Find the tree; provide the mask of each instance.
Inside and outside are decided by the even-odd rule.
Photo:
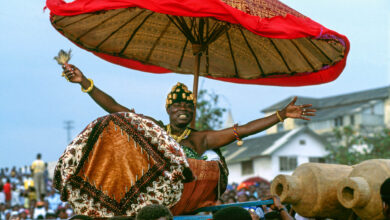
[[[351,165],[359,163],[365,160],[371,159],[386,158],[390,158],[390,130],[386,129],[372,136],[363,136],[358,134],[350,127],[342,127],[344,128],[334,130],[334,135],[336,139],[338,144],[334,145],[330,145],[327,150],[330,152],[327,159],[331,162],[342,164]]]
[[[218,106],[219,102],[219,95],[213,92],[209,92],[205,89],[201,89],[198,94],[197,108],[196,119],[196,123],[195,128],[198,130],[212,130],[221,128],[223,122],[222,118],[223,114],[226,110],[226,109]]]
[[[367,154],[367,159],[384,158],[390,158],[390,129],[385,129],[381,132],[375,134],[374,137],[366,137],[364,138],[364,142],[368,144],[371,148],[369,149],[370,151],[368,155]]]

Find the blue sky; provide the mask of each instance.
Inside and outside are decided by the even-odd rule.
[[[73,57],[71,62],[78,66],[87,76],[93,79],[96,85],[112,96],[120,103],[141,113],[168,122],[164,107],[166,94],[178,80],[192,87],[192,77],[175,74],[158,75],[140,72],[120,67],[102,60],[87,52],[78,48],[53,29],[49,21],[49,11],[43,12],[44,1],[7,1],[0,12],[0,26],[2,30],[0,37],[0,64],[1,68],[0,91],[1,104],[0,113],[0,167],[30,164],[35,157],[36,153],[41,152],[45,161],[53,161],[58,159],[67,145],[66,132],[64,128],[64,120],[74,120],[73,138],[92,120],[106,114],[87,95],[82,93],[79,86],[67,83],[61,76],[61,69],[53,59],[60,49],[73,49]],[[347,36],[351,43],[351,49],[346,69],[336,81],[323,85],[293,88],[233,84],[206,79],[201,79],[201,86],[222,95],[221,105],[231,109],[235,121],[241,124],[263,116],[260,110],[280,100],[293,95],[323,97],[390,85],[390,4],[388,0],[283,0],[283,2],[327,27]]]

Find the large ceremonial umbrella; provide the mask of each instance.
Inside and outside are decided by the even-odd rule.
[[[276,0],[131,0],[76,0],[67,4],[61,0],[47,0],[47,6],[51,12],[51,21],[54,27],[66,37],[79,46],[110,62],[134,69],[155,73],[170,73],[195,74],[193,91],[196,99],[198,78],[199,75],[213,79],[238,83],[286,86],[298,86],[311,85],[329,82],[337,78],[345,66],[350,43],[346,37],[326,28]]]

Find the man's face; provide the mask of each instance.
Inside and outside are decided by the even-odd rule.
[[[191,121],[193,117],[194,109],[194,104],[186,102],[181,102],[177,103],[173,103],[167,110],[168,115],[169,113],[170,123],[175,125],[179,127],[184,127],[188,125]]]

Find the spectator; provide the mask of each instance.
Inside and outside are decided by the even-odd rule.
[[[60,199],[60,195],[57,193],[56,193],[55,189],[52,188],[47,198],[47,200],[49,204],[49,209],[53,210],[57,210],[59,205],[62,203]]]
[[[36,206],[33,212],[34,213],[33,216],[34,219],[44,219],[46,216],[46,210],[44,204],[45,206],[45,203],[41,201],[40,201],[36,203]]]
[[[136,217],[136,220],[173,220],[173,216],[169,209],[166,207],[162,205],[158,205],[154,204],[155,205],[149,205],[142,208],[138,213]]]
[[[29,166],[25,165],[22,169],[22,175],[27,176],[27,175],[31,175],[30,168]]]
[[[8,179],[7,177],[6,184],[4,184],[3,189],[5,196],[5,198],[6,204],[10,204],[11,200],[11,185],[9,177]]]
[[[228,197],[227,202],[227,204],[236,203],[236,199],[233,197]]]
[[[240,202],[247,202],[249,200],[248,196],[244,191],[240,191],[237,195],[237,201]]]
[[[23,174],[23,168],[21,167],[19,167],[18,175],[20,178]]]
[[[386,219],[389,220],[390,220],[390,184],[390,177],[383,182],[383,183],[380,188],[380,193],[382,201],[383,213]]]
[[[248,190],[247,193],[249,197],[254,196],[252,197],[259,198],[258,194],[256,190],[257,189],[255,185],[250,185]]]
[[[227,207],[229,208],[225,208],[218,211],[213,215],[213,219],[216,220],[252,220],[251,214],[245,209],[241,207]]]
[[[69,217],[67,213],[65,208],[59,208],[58,210],[57,208],[57,212],[56,214],[59,219],[67,219]]]
[[[20,220],[19,213],[16,211],[12,211],[10,215],[9,220]]]
[[[27,203],[27,207],[34,207],[35,204],[37,200],[37,196],[35,190],[35,188],[34,187],[30,187],[27,193],[27,200],[26,198]]]
[[[55,215],[56,214],[51,211],[48,211],[46,214],[45,219],[55,219],[58,217]]]
[[[9,177],[10,175],[10,171],[8,167],[6,167],[4,171],[5,176]]]
[[[48,190],[49,188],[48,184],[49,180],[48,164],[46,161],[45,163],[44,176],[45,188],[46,186],[45,191],[47,192],[51,190]]]
[[[19,216],[21,220],[25,220],[28,219],[28,215],[26,210],[25,209],[21,209],[19,212]]]
[[[41,155],[42,154],[38,153],[35,161],[33,162],[31,167],[33,174],[34,185],[36,190],[37,196],[37,200],[40,201],[42,200],[42,196],[46,195],[45,194],[45,181],[44,176],[45,168],[45,164],[41,159]]]
[[[274,204],[270,205],[270,208],[278,213],[279,219],[284,220],[294,220],[294,218],[290,216],[287,210],[282,204],[278,196],[272,196],[267,199],[273,199],[273,203]],[[266,218],[267,220],[267,216],[266,214]]]
[[[18,205],[22,204],[21,203],[19,199],[19,194],[20,194],[19,190],[16,189],[16,184],[12,184],[11,198],[11,202],[10,202],[12,207]]]
[[[5,212],[6,208],[5,207],[5,203],[1,203],[0,201],[0,219],[5,219]]]
[[[16,171],[12,170],[11,172],[10,179],[11,184],[19,184],[19,181],[17,177]]]
[[[9,220],[9,219],[11,215],[11,210],[5,210],[5,219],[8,220]]]
[[[34,187],[34,182],[32,178],[31,179],[31,175],[27,175],[24,177],[23,186],[24,184],[24,189],[27,190],[31,187]]]
[[[73,214],[73,210],[70,204],[68,203],[66,203],[65,206],[66,212],[68,216],[72,216]]]
[[[0,204],[5,204],[6,200],[5,199],[5,194],[3,189],[3,185],[1,183],[0,186]]]
[[[17,186],[16,184],[16,190],[18,195],[17,195],[19,202],[20,205],[24,205],[25,203],[25,193],[24,186],[22,184],[18,184]],[[21,181],[20,183],[22,183]]]

